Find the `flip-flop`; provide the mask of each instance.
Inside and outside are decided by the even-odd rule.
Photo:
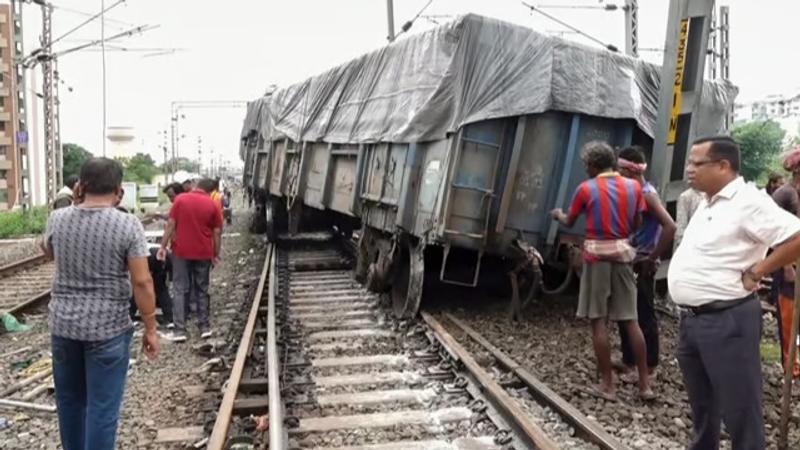
[[[603,391],[596,386],[592,386],[588,391],[589,394],[598,398],[611,402],[616,402],[617,398],[615,394],[609,394]]]

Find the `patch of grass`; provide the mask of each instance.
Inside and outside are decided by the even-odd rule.
[[[776,343],[772,342],[768,342],[762,341],[760,345],[760,352],[762,361],[766,363],[781,363],[781,351],[780,346]]]
[[[27,235],[43,233],[45,229],[48,215],[48,207],[37,207],[26,211],[20,211],[4,212],[0,213],[0,239],[11,238]]]

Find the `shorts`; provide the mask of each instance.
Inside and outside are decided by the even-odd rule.
[[[633,269],[631,263],[619,263],[603,261],[588,263],[584,262],[582,269],[577,317],[590,319],[607,318],[613,321],[622,321],[637,320],[636,293],[636,283]]]

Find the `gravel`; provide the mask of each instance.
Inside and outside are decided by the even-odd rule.
[[[227,226],[224,231],[222,264],[213,270],[211,277],[211,325],[216,335],[208,341],[202,341],[191,320],[190,341],[178,345],[161,339],[161,353],[154,362],[139,356],[139,336],[134,338],[131,357],[136,360],[129,372],[118,434],[118,448],[165,449],[182,448],[194,442],[154,443],[159,429],[203,426],[208,435],[213,424],[221,395],[221,387],[227,378],[229,367],[202,367],[211,357],[222,357],[225,365],[231,365],[244,322],[238,318],[249,304],[263,264],[265,246],[260,237],[248,235],[246,218],[235,216],[233,225]],[[5,450],[24,449],[59,449],[58,426],[55,414],[27,411],[23,412],[0,408],[0,423],[4,417],[13,423],[0,431],[0,448]],[[38,360],[49,357],[49,340],[45,314],[41,310],[38,315],[28,316],[25,320],[34,327],[26,333],[0,334],[0,355],[28,346],[33,347],[30,351],[7,358],[0,357],[0,387],[24,377],[23,370],[12,363]],[[211,356],[197,347],[202,343],[214,344],[216,352]],[[54,404],[52,393],[35,400],[40,403]]]
[[[655,403],[646,404],[637,399],[635,386],[618,384],[618,403],[607,403],[588,394],[582,390],[593,382],[596,370],[588,323],[574,318],[575,294],[552,298],[543,298],[525,310],[525,321],[510,326],[506,314],[507,300],[462,303],[452,313],[480,332],[486,338],[525,367],[586,415],[597,421],[609,432],[634,449],[685,449],[692,434],[692,419],[675,353],[678,329],[678,320],[665,315],[660,315],[661,347],[661,360],[654,388],[659,397]],[[765,427],[768,437],[768,447],[772,448],[776,446],[780,414],[780,392],[782,384],[782,370],[779,362],[765,362],[763,366]],[[789,448],[800,448],[800,392],[795,388],[793,413],[789,443]],[[766,314],[764,321],[764,341],[774,343],[775,319]],[[611,327],[613,357],[619,358],[619,343],[616,327]],[[724,437],[723,448],[730,448],[730,442]]]
[[[21,260],[41,252],[38,246],[38,238],[34,237],[15,239],[4,240],[0,240],[0,266],[2,266],[16,261]]]

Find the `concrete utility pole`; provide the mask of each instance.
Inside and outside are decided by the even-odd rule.
[[[168,163],[168,150],[167,139],[168,133],[166,129],[165,129],[158,133],[162,136],[163,163],[164,170],[169,170],[167,169]],[[169,181],[165,174],[165,182]]]
[[[730,80],[730,46],[729,33],[730,29],[729,16],[729,6],[721,6],[719,14],[720,24],[719,28],[720,38],[719,40],[720,76],[723,80]],[[729,130],[733,123],[733,111],[734,105],[731,103],[731,107],[726,116],[725,125],[725,129]]]
[[[638,0],[625,0],[625,5],[623,8],[625,15],[625,28],[626,40],[625,44],[626,54],[631,56],[638,57]]]
[[[202,174],[202,139],[199,135],[197,141],[197,142],[198,168],[198,174]]]
[[[57,88],[57,78],[55,64],[52,55],[52,5],[41,1],[42,17],[42,28],[41,47],[43,51],[39,58],[42,64],[43,82],[44,139],[45,143],[46,184],[47,200],[49,204],[54,200],[62,182],[61,166],[62,166],[59,131]]]
[[[204,109],[227,108],[247,108],[247,102],[236,100],[213,100],[211,101],[175,101],[171,102],[170,116],[171,126],[171,143],[172,165],[171,169],[173,181],[174,181],[174,175],[177,170],[177,159],[180,155],[178,146],[179,140],[183,137],[178,134],[178,121],[185,117],[179,112],[183,109]]]
[[[105,1],[101,0],[101,10],[100,14],[101,28],[101,65],[102,99],[102,156],[106,158],[107,139],[106,135],[107,131],[107,79],[106,68],[105,25]]]
[[[387,10],[388,30],[388,34],[387,38],[390,43],[395,41],[395,36],[394,22],[393,5],[393,0],[387,0]]]
[[[710,79],[716,80],[718,72],[717,67],[717,48],[719,29],[718,29],[716,9],[712,9],[711,21],[709,39],[707,63],[708,65],[708,74]]]
[[[709,33],[714,0],[670,0],[669,14],[659,96],[658,112],[654,133],[653,155],[650,166],[650,178],[657,188],[662,198],[670,210],[679,196],[687,187],[684,179],[685,163],[691,143],[696,136],[695,125],[695,114],[698,110],[702,92]]]
[[[176,101],[171,103],[170,121],[171,129],[171,155],[172,161],[170,169],[172,182],[176,181],[175,178],[175,173],[177,170],[177,123],[179,118],[178,114],[178,110],[176,107]]]

